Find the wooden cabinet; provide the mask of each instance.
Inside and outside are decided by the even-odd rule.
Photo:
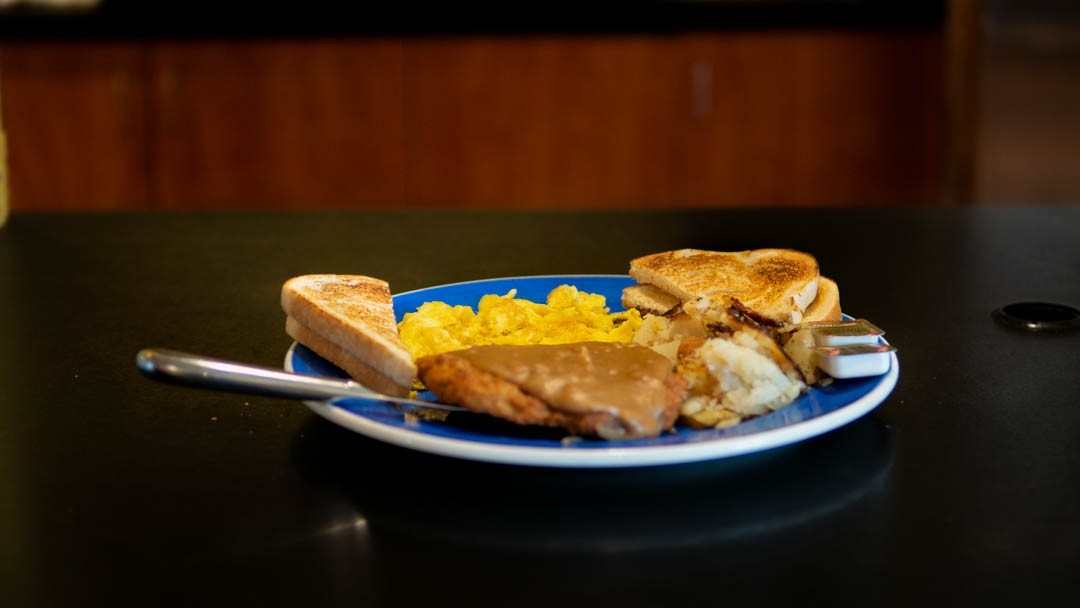
[[[152,178],[154,204],[162,208],[311,207],[384,206],[401,204],[405,196],[406,130],[403,93],[403,49],[399,41],[318,41],[159,43],[148,48],[154,70],[150,96],[153,135],[146,144],[155,164]]]
[[[13,209],[397,207],[622,207],[776,205],[934,204],[941,200],[944,98],[941,31],[932,27],[908,29],[708,31],[659,34],[412,36],[290,39],[85,41],[56,44],[34,40],[0,43],[0,89],[9,141]]]
[[[11,209],[79,209],[102,210],[144,207],[152,194],[149,180],[153,167],[146,148],[149,118],[144,86],[146,66],[140,47],[124,43],[40,43],[0,44],[0,93],[7,137]]]
[[[671,204],[686,196],[678,172],[685,161],[686,79],[680,68],[680,44],[672,38],[646,36],[613,36],[600,39],[569,37],[450,39],[424,40],[410,46],[407,56],[406,98],[411,146],[408,199],[443,206],[631,206]]]
[[[943,49],[937,32],[819,32],[782,31],[766,33],[735,33],[723,36],[701,35],[686,39],[686,60],[711,84],[698,86],[704,99],[688,129],[687,177],[689,205],[848,205],[935,204],[941,200],[944,129]]]

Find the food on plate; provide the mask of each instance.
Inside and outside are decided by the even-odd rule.
[[[296,342],[305,346],[325,359],[335,364],[344,371],[353,379],[374,391],[393,396],[404,397],[409,395],[410,386],[400,384],[376,369],[361,357],[352,353],[341,346],[314,332],[291,317],[286,318],[286,331]]]
[[[635,310],[613,313],[609,312],[604,295],[581,292],[574,286],[562,285],[552,289],[544,304],[516,298],[516,289],[504,295],[488,294],[481,298],[475,311],[469,306],[454,306],[438,301],[424,303],[414,312],[406,313],[398,327],[399,335],[414,358],[481,345],[494,344],[516,345],[527,344],[556,344],[591,341],[612,342],[630,342],[641,321],[641,314]]]
[[[818,364],[817,354],[815,350],[816,346],[813,335],[810,329],[806,327],[802,327],[786,335],[782,346],[785,352],[797,366],[808,384],[813,385],[821,384],[827,377],[823,373]]]
[[[781,327],[797,325],[817,295],[819,280],[818,262],[812,255],[789,249],[767,248],[734,252],[725,252],[685,249],[655,253],[631,260],[629,274],[640,284],[650,285],[682,302],[706,296],[721,297],[737,301],[759,320]]]
[[[417,362],[420,380],[443,402],[460,405],[470,410],[499,417],[519,424],[560,427],[579,435],[593,435],[608,439],[654,437],[672,428],[685,397],[686,380],[675,372],[671,361],[648,348],[634,344],[589,341],[564,344],[478,346],[419,358]]]
[[[411,390],[416,373],[416,363],[398,334],[391,293],[387,281],[362,275],[312,274],[294,277],[282,284],[281,305],[286,314],[286,332],[297,341],[344,370],[355,380],[375,390],[402,397]]]
[[[839,289],[835,281],[823,276],[819,280],[818,295],[805,312],[801,323],[779,334],[779,338],[785,351],[797,365],[809,385],[818,384],[825,378],[819,365],[815,349],[816,343],[812,329],[813,324],[839,321],[842,317],[840,302]]]
[[[681,299],[653,285],[647,284],[636,284],[624,288],[622,295],[622,303],[625,309],[636,309],[643,315],[647,314],[662,315],[673,309],[681,303]]]
[[[646,316],[634,341],[657,351],[675,364],[677,372],[688,380],[688,397],[680,409],[681,420],[696,428],[730,426],[743,420],[765,414],[790,404],[808,388],[802,372],[778,342],[776,330],[758,322],[736,303],[731,304],[722,299],[697,298],[681,306],[677,312],[666,316]]]
[[[306,275],[287,280],[281,292],[288,334],[372,389],[397,396],[425,388],[442,401],[521,424],[559,427],[575,434],[617,439],[658,436],[679,421],[694,428],[724,427],[786,407],[813,386],[828,383],[837,374],[878,373],[889,354],[883,350],[871,364],[853,369],[835,352],[824,366],[822,349],[855,339],[876,342],[882,331],[866,323],[843,322],[838,283],[822,274],[813,255],[790,249],[762,249],[734,252],[682,249],[643,256],[630,261],[630,275],[638,282],[622,290],[623,312],[611,312],[604,296],[564,284],[552,289],[543,303],[517,298],[517,290],[483,296],[475,308],[438,301],[426,302],[396,323],[389,285],[380,279],[357,275]]]
[[[687,249],[656,253],[633,259],[630,264],[630,274],[638,283],[625,289],[622,298],[624,306],[636,308],[644,315],[663,315],[694,314],[694,310],[725,309],[735,306],[746,316],[758,321],[770,330],[770,334],[800,371],[805,382],[815,385],[824,379],[815,354],[813,337],[804,327],[805,322],[838,321],[842,317],[838,284],[821,273],[816,258],[807,253],[790,249],[767,248],[735,252],[723,252]],[[668,342],[663,348],[671,350],[674,346]]]
[[[817,295],[804,312],[800,325],[831,321],[839,321],[842,317],[839,287],[835,281],[825,276],[819,276]]]

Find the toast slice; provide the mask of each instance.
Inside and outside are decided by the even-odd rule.
[[[662,290],[654,285],[644,284],[635,284],[623,289],[621,301],[625,309],[635,308],[643,315],[647,314],[662,315],[681,303],[680,299]]]
[[[399,397],[407,397],[411,387],[401,385],[378,371],[363,360],[347,351],[342,347],[322,337],[292,317],[286,317],[286,333],[299,343],[307,347],[346,372],[355,381],[382,394]]]
[[[795,326],[792,331],[784,336],[784,350],[799,368],[808,384],[818,384],[824,377],[817,365],[814,348],[815,344],[811,329],[801,326]],[[819,280],[818,295],[804,313],[803,323],[822,321],[839,321],[842,317],[839,289],[835,281],[823,276]]]
[[[735,252],[722,252],[686,249],[657,253],[633,259],[630,263],[630,276],[640,283],[652,285],[683,301],[709,296],[717,296],[733,298],[762,318],[777,325],[786,326],[801,323],[804,312],[817,295],[819,272],[817,260],[810,254],[789,249],[770,248]]]
[[[804,312],[801,323],[820,321],[839,321],[842,317],[839,288],[836,282],[826,276],[820,276],[818,282],[817,295]]]
[[[310,331],[303,333],[309,337],[312,333],[326,341],[317,340],[310,344],[302,343],[330,361],[336,355],[326,342],[335,346],[401,387],[411,387],[417,369],[412,357],[398,333],[389,284],[377,278],[357,275],[314,274],[294,277],[284,283],[281,295],[281,305],[287,316],[294,320],[294,332],[297,324]]]

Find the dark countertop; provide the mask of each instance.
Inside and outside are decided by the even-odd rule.
[[[0,35],[7,37],[58,37],[62,38],[117,37],[121,38],[251,36],[327,36],[423,34],[665,32],[692,29],[764,27],[910,27],[939,26],[943,22],[946,3],[941,0],[913,0],[906,3],[856,0],[719,0],[599,2],[545,2],[524,6],[518,3],[425,2],[365,4],[320,1],[297,3],[188,1],[180,3],[149,3],[136,0],[104,0],[91,10],[65,12],[19,7],[0,12]]]
[[[1040,335],[1005,329],[990,318],[994,307],[1025,299],[1080,305],[1080,206],[920,209],[595,212],[345,212],[78,214],[12,214],[0,240],[0,606],[332,605],[617,606],[741,605],[792,606],[811,598],[837,605],[908,606],[1043,601],[1076,596],[1074,573],[1080,565],[1080,407],[1080,332]],[[845,310],[881,325],[900,352],[901,374],[894,393],[872,413],[821,437],[761,454],[698,464],[615,470],[537,469],[455,460],[382,444],[326,422],[295,401],[184,388],[155,382],[136,373],[134,354],[145,346],[163,346],[278,367],[289,344],[277,298],[284,279],[309,272],[363,273],[386,278],[395,291],[470,279],[530,274],[623,273],[634,255],[682,247],[731,250],[783,245],[812,252],[840,286]]]

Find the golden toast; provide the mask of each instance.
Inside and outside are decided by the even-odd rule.
[[[816,259],[809,254],[795,250],[770,248],[733,252],[723,252],[687,249],[657,253],[633,259],[630,263],[630,276],[640,284],[650,285],[682,302],[703,297],[718,297],[734,299],[763,319],[781,326],[797,325],[803,320],[804,312],[816,298],[819,284],[819,267]]]
[[[377,390],[386,390],[381,378],[368,376],[367,368],[402,388],[410,388],[417,372],[413,358],[399,337],[389,284],[380,279],[357,275],[316,274],[293,277],[284,283],[281,294],[281,305],[287,316],[287,332],[299,342],[351,373],[362,376],[353,378]]]

